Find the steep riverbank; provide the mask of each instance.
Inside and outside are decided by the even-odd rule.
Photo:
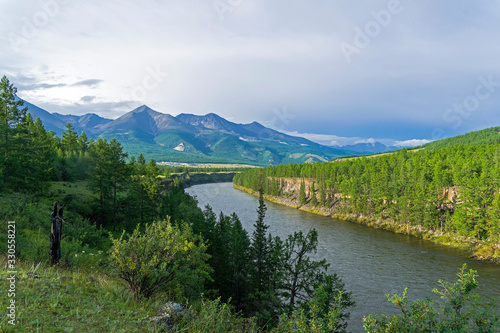
[[[227,182],[232,182],[233,178],[239,172],[183,172],[185,173],[173,174],[169,178],[164,181],[167,186],[172,182],[176,182],[183,185],[185,187],[202,184],[212,183]]]
[[[328,209],[324,207],[319,208],[308,203],[300,206],[298,197],[294,195],[279,196],[263,195],[266,200],[311,213],[360,224],[366,226],[389,231],[400,234],[407,234],[419,238],[429,240],[441,244],[456,247],[466,251],[474,258],[479,260],[488,261],[500,264],[500,250],[497,245],[444,232],[439,232],[409,225],[405,225],[397,224],[389,220],[384,220],[377,218],[371,218],[357,214],[340,214],[332,209]],[[234,188],[256,196],[260,195],[251,189],[233,184]]]

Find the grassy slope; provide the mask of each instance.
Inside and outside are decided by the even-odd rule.
[[[153,323],[143,320],[155,315],[158,304],[150,300],[141,300],[135,301],[130,293],[120,282],[108,277],[101,271],[86,269],[68,269],[48,267],[43,264],[17,263],[17,271],[16,298],[17,314],[16,326],[9,325],[6,320],[0,321],[0,331],[5,332],[148,332],[155,331]],[[2,284],[6,283],[7,272],[2,269],[0,276]],[[2,297],[1,305],[3,309],[7,306],[8,297]],[[5,268],[5,262],[0,262],[2,268]],[[82,256],[90,254],[81,253]]]
[[[0,307],[5,310],[4,319],[0,321],[0,332],[159,332],[155,322],[151,322],[150,318],[156,316],[158,307],[168,301],[179,301],[165,294],[159,295],[153,299],[134,299],[131,293],[117,277],[108,275],[107,258],[110,242],[106,235],[98,235],[93,239],[95,246],[84,245],[81,240],[90,240],[95,231],[85,222],[81,226],[70,202],[65,209],[65,222],[61,247],[62,253],[61,266],[48,267],[48,258],[50,223],[50,213],[53,201],[71,197],[80,203],[94,197],[87,187],[87,182],[53,182],[44,198],[18,193],[0,194],[0,219],[7,221],[16,221],[16,320],[16,326],[10,325],[6,319],[6,310],[10,299],[7,295],[8,278],[6,257],[7,233],[6,223],[0,224],[0,291],[4,296],[0,297]],[[196,315],[178,323],[184,332],[241,332],[243,327],[250,327],[249,322],[235,317],[228,306],[218,302],[200,299],[188,304]]]

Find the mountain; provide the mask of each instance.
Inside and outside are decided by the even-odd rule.
[[[274,165],[282,163],[310,163],[318,161],[326,162],[336,157],[354,154],[355,152],[347,149],[323,146],[301,137],[296,137],[284,134],[255,122],[248,124],[236,124],[212,113],[203,116],[188,114],[181,114],[176,117],[156,111],[144,105],[133,110],[114,120],[103,118],[91,112],[82,116],[51,114],[26,102],[30,111],[41,119],[47,129],[51,129],[60,135],[68,122],[74,125],[78,132],[85,130],[90,137],[116,138],[130,155],[137,155],[142,152],[146,158],[160,161],[214,163],[237,163],[257,165]]]
[[[97,126],[97,130],[101,132],[112,131],[119,131],[138,130],[151,135],[155,136],[167,130],[183,130],[187,131],[192,130],[190,127],[169,114],[164,114],[151,109],[144,105],[129,112],[114,120],[102,125]]]
[[[332,158],[353,153],[344,150],[323,146],[303,138],[290,136],[265,127],[255,122],[250,124],[238,124],[227,120],[213,113],[202,116],[189,114],[181,114],[175,117],[155,111],[146,106],[141,106],[108,123],[95,127],[100,131],[99,135],[106,138],[115,138],[120,141],[128,152],[135,155],[141,152],[149,158],[153,158],[158,161],[241,163],[264,165],[297,162],[295,163],[322,161],[327,161]]]
[[[60,136],[66,123],[65,123],[55,116],[47,111],[26,101],[23,100],[24,104],[24,107],[27,107],[27,112],[30,113],[33,119],[40,118],[44,126],[47,131],[53,131]]]
[[[342,146],[342,149],[352,151],[358,154],[370,154],[386,152],[395,150],[400,149],[400,148],[389,146],[387,146],[379,142],[375,142],[373,143],[358,143],[358,144]]]
[[[112,121],[112,120],[101,117],[93,113],[89,113],[82,116],[68,115],[64,115],[56,113],[51,114],[65,124],[70,123],[74,126],[77,131],[85,130],[87,132],[91,131],[97,126],[105,124]]]

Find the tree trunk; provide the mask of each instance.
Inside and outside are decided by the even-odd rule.
[[[57,209],[57,202],[54,202],[53,211],[51,217],[51,226],[50,241],[49,262],[50,266],[58,264],[61,258],[61,252],[60,245],[62,233],[62,227],[63,217],[62,219],[63,211],[63,206],[62,204],[58,214]]]

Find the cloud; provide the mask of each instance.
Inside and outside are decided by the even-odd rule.
[[[81,98],[81,102],[85,103],[89,103],[93,102],[96,98],[96,96],[84,96]]]
[[[94,87],[98,85],[98,84],[102,82],[102,80],[96,79],[88,79],[86,80],[82,80],[71,85],[74,86],[83,86]]]
[[[354,141],[354,144],[364,143],[368,144],[371,144],[373,146],[377,141],[373,138],[369,138],[367,139],[363,139]]]
[[[400,141],[396,141],[394,144],[394,146],[399,147],[413,147],[418,146],[431,142],[430,140],[422,139],[412,139],[410,140]]]
[[[0,72],[20,79],[15,81],[19,92],[34,103],[64,112],[99,109],[105,104],[134,100],[130,108],[143,104],[172,113],[204,114],[214,112],[237,122],[272,121],[272,110],[283,105],[296,116],[283,126],[286,130],[330,136],[317,138],[333,145],[369,138],[404,141],[416,138],[433,139],[433,133],[440,129],[447,136],[500,124],[500,88],[494,92],[455,129],[446,111],[474,93],[480,75],[500,82],[500,44],[493,42],[500,32],[500,2],[472,2],[464,0],[422,1],[401,0],[402,11],[377,33],[347,62],[340,48],[342,42],[354,44],[359,30],[376,21],[372,13],[387,9],[388,0],[371,1],[364,6],[352,1],[334,1],[276,0],[228,1],[231,8],[221,16],[211,1],[205,2],[197,0],[171,1],[143,0],[63,2],[51,13],[37,0],[7,2],[1,14],[0,41],[3,45],[0,57]],[[160,68],[170,74],[161,80],[156,80],[150,68]],[[44,24],[33,22],[32,17],[46,17]],[[12,35],[21,43],[14,49]],[[96,96],[91,100],[83,101],[81,96]],[[115,110],[126,108],[122,102]]]

